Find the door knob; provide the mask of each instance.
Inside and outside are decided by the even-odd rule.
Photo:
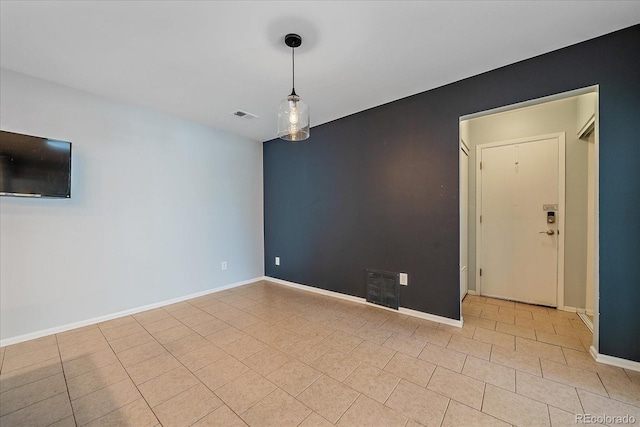
[[[554,235],[555,233],[555,231],[553,230],[549,230],[545,231],[542,231],[538,233],[541,234]]]

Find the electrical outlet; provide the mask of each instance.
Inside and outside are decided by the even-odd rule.
[[[221,270],[227,270],[227,263],[226,261],[222,261],[221,264]]]
[[[406,273],[399,273],[399,281],[400,285],[404,286],[408,286],[408,274]]]
[[[280,257],[275,257],[275,265],[278,266],[280,265]]]

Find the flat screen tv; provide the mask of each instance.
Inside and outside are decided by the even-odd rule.
[[[3,131],[0,131],[0,196],[44,197],[65,198],[70,198],[71,192],[71,143],[45,138]]]

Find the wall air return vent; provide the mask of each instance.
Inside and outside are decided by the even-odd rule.
[[[245,120],[251,120],[256,118],[259,117],[255,115],[242,110],[237,110],[231,113],[231,114],[239,118],[241,118]]]
[[[367,285],[366,298],[367,302],[373,303],[398,310],[399,305],[399,291],[400,287],[399,282],[399,273],[395,273],[377,270],[367,269]]]

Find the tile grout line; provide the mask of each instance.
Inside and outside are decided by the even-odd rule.
[[[350,405],[344,411],[338,418],[338,419],[334,424],[340,423],[339,422],[341,418],[346,414],[353,405],[360,397],[360,396],[364,395],[364,394],[352,388],[347,385],[341,382],[339,383],[346,387],[347,387],[354,391],[358,393],[358,395]],[[376,399],[371,399],[374,400]]]
[[[306,416],[298,425],[299,426],[301,425],[309,418],[315,413],[316,413],[315,411],[311,410],[311,413]],[[318,416],[320,416],[319,413]]]
[[[512,426],[515,426],[510,421],[506,420],[503,418],[501,418],[498,416],[490,414],[484,411],[484,394],[483,397],[483,402],[481,406],[481,410],[480,412],[486,415],[490,416],[494,418],[502,421]],[[486,391],[487,383],[485,383],[485,393],[486,395]]]
[[[451,398],[448,398],[447,404],[442,416],[442,418],[440,421],[439,426],[441,427],[443,424],[446,417],[446,415],[452,400]],[[459,401],[458,403],[460,403]]]
[[[600,377],[601,373],[599,372],[595,372],[596,375],[599,381],[606,393],[608,398],[613,399],[614,399],[611,395],[609,391],[605,385],[603,380],[601,376]]]
[[[69,400],[69,405],[71,409],[73,420],[75,425],[77,426],[77,420],[76,422],[75,412],[72,404],[71,401],[68,384],[64,367],[60,351],[57,334],[55,335],[56,345],[58,349],[58,354],[60,359],[60,363],[64,380],[65,384],[66,391],[67,397]]]
[[[550,409],[548,404],[546,404],[547,419],[550,427],[551,426],[552,426],[550,413]]]

